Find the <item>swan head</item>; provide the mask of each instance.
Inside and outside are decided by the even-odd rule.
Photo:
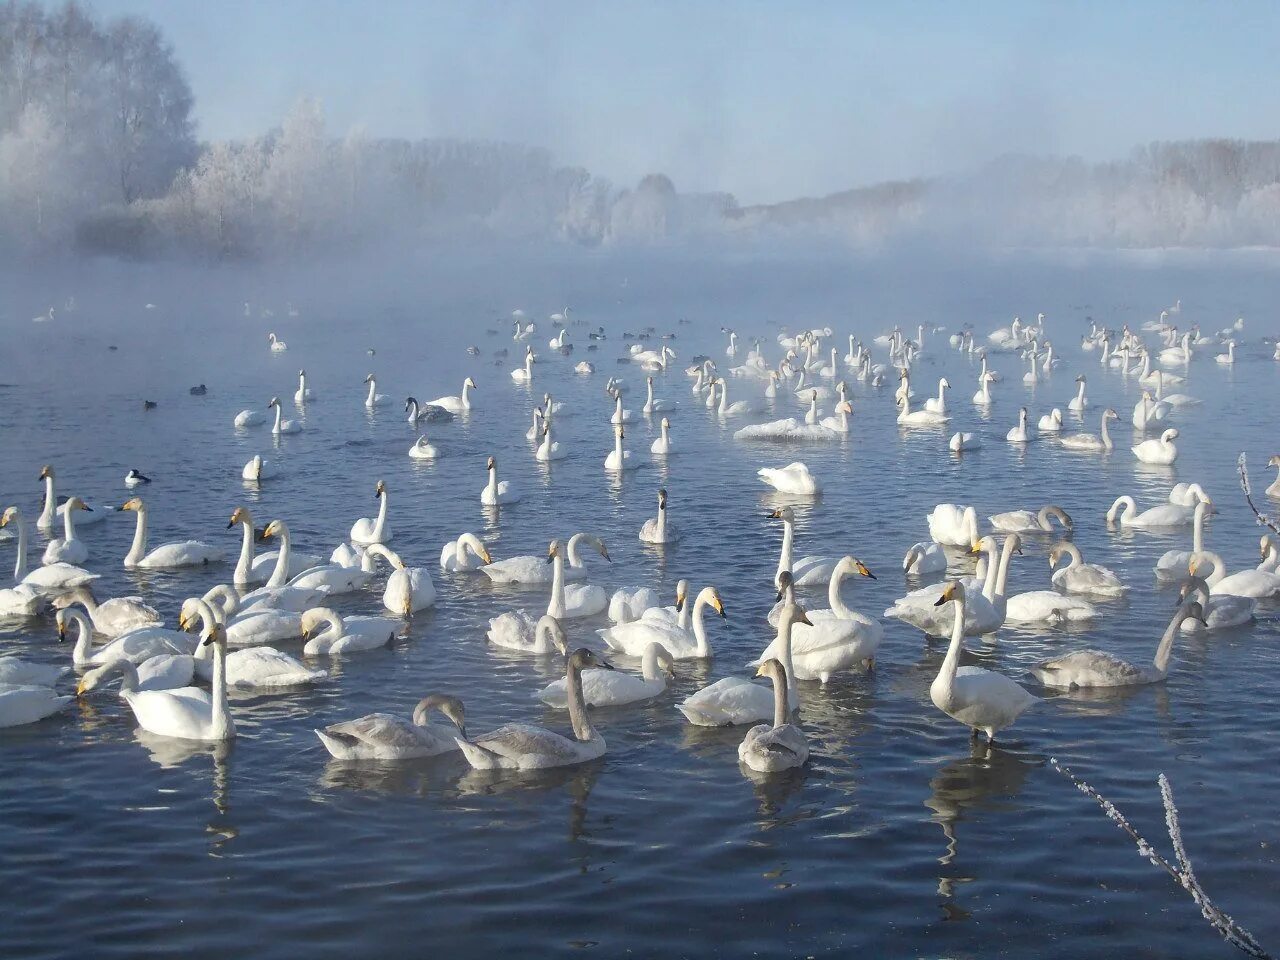
[[[1161,436],[1161,443],[1167,443],[1175,439],[1179,436],[1179,431],[1175,428],[1171,428],[1164,431]]]
[[[16,522],[20,519],[20,512],[16,506],[11,506],[6,508],[2,516],[0,516],[0,528],[8,526],[9,523]]]
[[[658,493],[658,505],[660,511],[666,508],[668,496],[665,488],[661,488]]]
[[[777,581],[778,585],[778,591],[774,602],[781,602],[788,592],[794,593],[794,579],[791,570],[783,570],[778,575]]]
[[[479,390],[474,380],[469,375],[464,381],[464,386],[470,388],[474,390]]]
[[[214,644],[225,646],[227,639],[225,628],[220,624],[215,622],[208,627],[202,637],[201,646],[208,646]]]
[[[140,512],[144,510],[144,505],[141,498],[135,497],[129,500],[119,508],[122,511]]]
[[[701,591],[698,599],[712,606],[722,619],[727,619],[725,608],[717,589],[712,586],[708,586]]]
[[[1267,462],[1267,467],[1280,467],[1280,455],[1272,455]]]
[[[993,553],[997,551],[999,547],[994,537],[990,535],[986,535],[975,541],[967,552],[971,555],[978,555],[984,552]]]
[[[669,680],[675,677],[675,661],[671,654],[663,644],[657,641],[652,641],[647,648],[653,650],[660,670]]]
[[[794,523],[794,513],[791,507],[782,507],[775,510],[768,516],[773,519],[780,519],[787,523]]]
[[[273,397],[269,402],[267,406],[268,409],[274,408],[278,408],[281,406],[280,401],[277,397]]]
[[[563,546],[560,540],[556,539],[549,543],[546,563],[552,563],[556,556],[562,554]]]
[[[851,556],[844,556],[838,566],[845,572],[852,574],[856,574],[862,577],[875,580],[876,577],[862,561],[855,557]]]
[[[852,414],[852,404],[847,400],[843,400],[835,406],[836,413]]]
[[[490,455],[487,460],[486,469],[490,471],[496,470],[496,458]]]
[[[1076,376],[1075,381],[1077,383],[1083,383],[1087,382],[1085,375],[1081,374]]]
[[[384,480],[379,480],[376,485],[375,490],[375,499],[379,498],[386,494],[386,488]]]
[[[282,535],[286,530],[284,522],[278,519],[271,521],[262,532],[261,537],[264,540],[270,539],[276,536]]]
[[[615,425],[615,431],[618,439],[624,439],[625,437],[624,425],[620,423]]]
[[[38,480],[42,481],[46,479],[52,479],[55,475],[53,467],[50,465],[44,465],[41,470]]]
[[[324,624],[329,624],[337,628],[338,632],[342,633],[344,629],[342,618],[338,613],[330,608],[322,607],[316,607],[308,610],[303,613],[300,620],[301,635],[303,640],[310,640],[317,626]]]
[[[668,418],[664,417],[661,422],[661,427],[665,430],[670,431],[670,422]],[[1280,459],[1279,457],[1275,459]]]
[[[233,512],[227,525],[227,530],[240,523],[246,523],[252,526],[252,519],[251,515],[247,509],[243,507],[237,507]]]
[[[1119,420],[1119,414],[1112,408],[1107,408],[1103,414],[1103,420]]]
[[[948,389],[952,386],[945,377],[939,380],[939,387],[942,389]]]
[[[418,402],[415,397],[409,396],[406,398],[404,410],[407,412],[413,407],[418,405]]]
[[[676,594],[675,608],[678,612],[682,610],[684,605],[687,601],[689,585],[688,580],[680,580],[677,585]]]
[[[934,604],[935,607],[944,605],[953,600],[960,602],[965,601],[965,589],[962,583],[957,580],[953,580],[944,589]]]
[[[363,383],[374,383],[374,375],[371,373],[364,378]]]
[[[74,496],[68,499],[65,504],[65,509],[70,510],[82,510],[92,512],[92,508],[88,507],[81,498]]]
[[[1207,581],[1200,577],[1191,574],[1181,585],[1175,606],[1179,606],[1189,598],[1202,593],[1205,601],[1208,602],[1210,591]]]
[[[418,726],[425,726],[427,716],[430,710],[436,709],[451,722],[456,726],[462,739],[467,739],[465,724],[465,711],[462,701],[455,696],[444,694],[431,694],[419,701],[412,714],[412,722]]]
[[[615,669],[612,664],[588,648],[583,647],[575,650],[568,660],[568,666],[579,671],[589,668],[611,670]]]

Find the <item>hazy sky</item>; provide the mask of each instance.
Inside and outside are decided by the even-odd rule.
[[[316,0],[96,0],[99,14],[142,13],[159,23],[173,42],[193,86],[201,137],[246,137],[272,127],[301,95],[318,96],[336,133],[361,124],[370,135],[497,138],[547,146],[560,162],[578,165],[625,184],[651,171],[667,172],[682,190],[727,189],[747,203],[823,193],[879,180],[958,170],[1007,151],[1079,154],[1095,160],[1122,156],[1137,142],[1205,136],[1280,137],[1280,4],[1223,3],[764,3],[340,2]]]

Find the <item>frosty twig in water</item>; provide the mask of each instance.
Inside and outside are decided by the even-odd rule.
[[[1166,816],[1166,823],[1177,861],[1176,865],[1163,858],[1137,831],[1118,809],[1091,786],[1058,763],[1057,758],[1051,758],[1050,762],[1054,769],[1072,781],[1076,788],[1097,802],[1109,818],[1134,840],[1140,854],[1154,865],[1164,870],[1180,886],[1188,892],[1199,907],[1202,914],[1224,939],[1250,956],[1264,960],[1272,960],[1271,955],[1255,940],[1253,936],[1213,903],[1199,885],[1184,846],[1177,812],[1169,782],[1163,773],[1159,775],[1158,781]]]
[[[1242,452],[1238,459],[1238,471],[1242,488],[1247,503],[1254,514],[1257,523],[1270,529],[1280,535],[1280,523],[1273,519],[1262,514],[1253,502],[1250,483],[1247,471],[1247,461],[1246,454]]]

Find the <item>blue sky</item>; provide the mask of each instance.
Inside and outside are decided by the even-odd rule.
[[[682,190],[728,189],[746,203],[823,193],[880,180],[960,170],[1007,151],[1076,154],[1095,160],[1124,156],[1138,142],[1206,136],[1280,137],[1280,3],[813,3],[339,2],[324,0],[96,0],[100,15],[142,13],[159,23],[173,42],[194,88],[201,137],[249,136],[271,127],[301,95],[319,97],[335,133],[360,125],[371,135],[480,137],[548,146],[560,162],[578,164],[625,184],[653,170],[667,172]]]

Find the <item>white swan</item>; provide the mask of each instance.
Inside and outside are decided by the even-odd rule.
[[[611,595],[607,615],[614,624],[627,623],[640,619],[649,610],[659,608],[661,603],[658,593],[650,587],[640,587],[636,588],[619,588]]]
[[[1116,498],[1106,514],[1107,523],[1119,522],[1122,527],[1143,528],[1160,528],[1182,526],[1193,521],[1195,512],[1192,507],[1169,503],[1163,503],[1139,513],[1134,497],[1126,495]]]
[[[1148,391],[1143,391],[1139,401],[1135,406],[1131,420],[1135,429],[1142,431],[1163,427],[1170,411],[1171,407],[1167,402],[1154,400]]]
[[[64,529],[64,537],[50,540],[43,554],[42,561],[44,565],[63,563],[78,565],[87,561],[89,553],[86,545],[76,537],[73,516],[78,511],[91,511],[79,497],[70,497],[66,503],[63,515]]]
[[[945,424],[950,419],[947,414],[934,412],[924,409],[914,411],[910,410],[910,402],[908,396],[901,396],[898,401],[901,411],[897,418],[897,423],[906,426],[931,426]]]
[[[601,757],[607,748],[604,739],[593,727],[587,714],[583,692],[582,671],[589,668],[613,669],[610,665],[586,648],[580,648],[567,658],[566,672],[567,702],[574,738],[570,739],[541,727],[520,723],[510,723],[473,739],[458,738],[458,744],[468,762],[476,769],[510,769],[525,770],[546,769],[583,763]]]
[[[0,529],[13,523],[18,529],[16,558],[14,572],[14,585],[0,590],[0,615],[33,616],[47,605],[47,597],[90,582],[100,577],[74,565],[61,563],[39,567],[33,571],[28,571],[27,552],[27,531],[17,506],[9,506],[0,520]]]
[[[432,693],[417,703],[410,722],[386,713],[375,713],[335,724],[314,731],[331,756],[342,761],[395,761],[426,758],[458,751],[457,736],[466,737],[465,714],[462,702],[455,697]],[[434,708],[454,724],[454,728],[428,723],[427,716]]]
[[[409,449],[408,454],[411,458],[426,460],[434,460],[439,458],[440,452],[438,448],[429,442],[424,433]]]
[[[553,540],[549,545],[546,563],[552,565],[553,573],[550,597],[546,611],[547,616],[560,620],[592,616],[608,608],[609,599],[603,588],[594,585],[574,584],[566,586],[564,561],[566,550],[560,540]],[[519,610],[505,613],[489,620],[488,639],[497,645],[525,652],[545,653],[545,643],[537,636],[535,620],[526,611]]]
[[[981,448],[982,444],[980,437],[976,434],[971,432],[957,432],[951,436],[948,445],[949,449],[953,452],[961,452],[977,450]]]
[[[924,575],[945,572],[947,568],[947,557],[940,544],[933,542],[918,542],[910,547],[904,557],[903,564],[903,570],[909,574]]]
[[[383,404],[389,399],[387,395],[376,393],[376,380],[373,373],[369,373],[366,377],[363,382],[368,385],[368,392],[365,399],[364,404],[367,408],[372,408]]]
[[[846,399],[842,399],[835,405],[833,415],[821,418],[817,425],[838,435],[846,435],[850,432],[849,417],[852,413],[852,404]]]
[[[498,481],[497,476],[496,459],[491,455],[487,460],[488,482],[481,492],[480,498],[482,505],[489,506],[512,504],[519,502],[522,495],[511,485],[510,481]]]
[[[640,677],[615,669],[605,670],[596,668],[584,670],[581,675],[584,702],[591,707],[618,706],[652,699],[666,690],[669,679],[674,676],[674,661],[659,642],[651,642],[645,651],[642,660],[642,672]],[[553,707],[564,709],[568,706],[567,678],[562,678],[533,693],[534,697]]]
[[[562,627],[556,618],[545,614],[536,620],[524,610],[518,610],[500,616],[489,621],[489,629],[486,634],[488,640],[496,646],[523,654],[539,656],[549,655],[564,650],[566,643]]]
[[[1131,448],[1135,457],[1145,463],[1161,465],[1171,465],[1178,457],[1178,448],[1173,442],[1179,435],[1179,431],[1173,427],[1164,431],[1159,439],[1147,440]]]
[[[660,423],[660,436],[652,442],[650,452],[659,456],[670,456],[677,452],[671,442],[669,434],[670,426],[669,418],[663,417]]]
[[[834,558],[812,555],[803,557],[797,560],[793,558],[795,516],[791,507],[783,507],[770,513],[770,519],[782,519],[784,526],[783,537],[779,560],[774,579],[774,587],[780,587],[782,571],[791,571],[795,586],[807,586],[828,582],[837,562]]]
[[[662,399],[655,399],[654,394],[654,379],[650,375],[647,379],[647,398],[645,403],[642,408],[642,412],[649,414],[659,412],[669,412],[675,410],[676,406],[674,401]]]
[[[1098,608],[1087,600],[1050,590],[1036,590],[1007,597],[1005,609],[1006,623],[1018,625],[1085,621],[1095,619],[1099,614]]]
[[[263,540],[279,537],[282,545],[275,569],[266,584],[266,590],[288,591],[292,603],[282,604],[277,600],[266,602],[270,605],[298,611],[300,604],[305,604],[308,596],[318,594],[328,596],[352,592],[363,588],[373,577],[373,562],[366,549],[361,558],[360,566],[354,567],[332,562],[314,565],[287,579],[291,553],[289,529],[283,520],[276,519],[269,523],[262,533]],[[244,598],[243,603],[247,609],[249,602],[263,591],[255,591]]]
[[[623,448],[624,426],[620,423],[614,424],[615,441],[614,448],[606,457],[604,463],[605,470],[612,472],[623,472],[636,469],[642,464],[639,458],[632,459],[632,452]]]
[[[656,517],[646,519],[639,532],[639,539],[643,542],[657,544],[677,543],[681,536],[679,528],[667,521],[667,507],[668,497],[667,492],[664,488],[659,490],[658,497],[658,509]]]
[[[235,417],[233,423],[236,428],[246,428],[262,425],[265,421],[265,415],[259,410],[246,408],[240,411]]]
[[[1006,435],[1006,441],[1013,443],[1024,443],[1029,442],[1032,438],[1028,425],[1028,412],[1026,408],[1022,406],[1019,413],[1019,421],[1017,425],[1009,430]]]
[[[307,656],[333,655],[365,651],[385,647],[391,643],[396,632],[405,625],[401,619],[372,616],[354,616],[344,618],[331,608],[319,607],[304,612],[301,621],[302,635],[305,641],[304,652]],[[316,626],[327,624],[323,631],[316,633]]]
[[[939,380],[937,397],[933,397],[927,398],[924,405],[924,409],[932,413],[943,414],[947,413],[946,396],[946,391],[951,385],[947,379],[944,377]]]
[[[282,419],[282,405],[277,397],[273,397],[268,405],[268,409],[275,408],[275,416],[272,433],[276,436],[299,433],[303,429],[299,421]]]
[[[297,639],[301,634],[301,616],[298,612],[257,605],[242,609],[241,598],[227,585],[215,585],[199,598],[188,598],[182,605],[180,615],[186,622],[185,626],[180,619],[180,625],[184,629],[202,613],[201,603],[205,604],[213,618],[226,629],[228,646],[235,648],[252,647],[279,641]]]
[[[14,727],[34,723],[63,709],[73,698],[69,696],[57,695],[50,686],[0,683],[0,728]]]
[[[1062,411],[1058,408],[1053,408],[1050,413],[1042,416],[1038,422],[1037,429],[1042,433],[1058,433],[1062,431],[1063,417]]]
[[[740,440],[805,441],[827,441],[840,440],[843,434],[819,424],[807,425],[794,418],[788,418],[760,424],[748,425],[734,432],[734,438]]]
[[[1152,664],[1148,666],[1133,664],[1107,652],[1093,649],[1080,650],[1066,655],[1041,661],[1031,667],[1030,672],[1045,686],[1065,689],[1111,687],[1149,684],[1162,681],[1167,677],[1173,642],[1182,624],[1189,619],[1203,620],[1203,611],[1199,604],[1193,601],[1181,603],[1159,642]]]
[[[225,680],[228,686],[243,692],[271,691],[313,684],[328,677],[328,671],[310,669],[297,659],[273,647],[254,645],[225,654]],[[224,625],[210,602],[200,598],[189,598],[183,605],[180,626],[186,630],[199,621],[202,634],[207,633],[212,624]],[[196,674],[206,680],[211,679],[212,665],[208,657],[209,648],[202,644],[195,653],[194,668]],[[295,616],[295,626],[291,636],[296,638],[301,631]],[[227,646],[235,646],[230,636],[233,627],[225,629],[228,635]]]
[[[76,692],[82,694],[102,680],[109,673],[118,672],[122,674],[121,696],[127,701],[140,727],[149,732],[162,736],[201,741],[223,741],[236,737],[235,725],[229,713],[225,675],[226,642],[224,629],[214,623],[200,642],[214,646],[211,692],[192,687],[169,690],[141,691],[138,687],[139,679],[136,667],[127,660],[114,660],[106,670],[95,672],[82,678]]]
[[[166,569],[205,565],[222,561],[225,557],[222,550],[201,541],[192,540],[167,543],[147,552],[148,516],[147,509],[141,498],[132,498],[120,507],[121,511],[134,511],[138,517],[131,546],[123,561],[124,568]]]
[[[451,395],[443,396],[429,402],[428,407],[437,407],[456,414],[471,410],[473,405],[470,398],[469,391],[478,389],[473,379],[469,375],[463,382],[460,395]]]
[[[442,569],[449,572],[464,572],[480,570],[485,564],[492,564],[492,557],[484,543],[474,534],[467,532],[453,540],[446,542],[442,549],[439,562]]]
[[[398,554],[381,544],[371,544],[366,551],[366,557],[380,557],[386,560],[393,568],[385,587],[383,595],[383,604],[386,609],[406,617],[417,611],[434,606],[436,599],[436,590],[428,569],[424,567],[407,567]]]
[[[1227,594],[1258,599],[1272,597],[1280,592],[1280,574],[1256,569],[1247,569],[1228,574],[1224,559],[1213,551],[1201,551],[1193,555],[1188,567],[1190,575],[1199,575],[1206,581],[1212,595]],[[1212,570],[1206,575],[1203,570],[1207,563]]]
[[[1176,483],[1171,489],[1168,498],[1168,502],[1194,509],[1199,502],[1207,502],[1210,506],[1210,513],[1216,512],[1211,499],[1201,484],[1187,481]]]
[[[294,398],[295,405],[303,406],[306,402],[315,398],[314,391],[307,384],[307,377],[305,369],[300,369],[298,375],[298,389],[295,391]]]
[[[1061,507],[1054,505],[1046,505],[1038,511],[1020,510],[1009,511],[988,517],[988,521],[995,531],[1007,533],[1013,532],[1038,534],[1054,530],[1050,519],[1057,519],[1065,531],[1073,530],[1073,520]]]
[[[110,598],[99,604],[89,586],[81,585],[56,598],[54,606],[63,607],[78,603],[86,608],[96,632],[113,639],[137,628],[161,625],[163,621],[160,613],[137,596],[127,596]]]
[[[481,569],[493,582],[508,583],[543,584],[551,583],[554,578],[554,569],[545,556],[521,555],[490,563]],[[592,546],[607,562],[612,562],[605,544],[600,538],[588,533],[580,532],[570,537],[567,547],[567,564],[564,569],[564,579],[571,581],[584,579],[590,573],[581,554],[581,544]]]
[[[510,373],[512,380],[518,383],[532,383],[533,379],[533,368],[535,361],[535,357],[530,348],[526,353],[523,366],[512,370]]]
[[[993,400],[990,388],[990,384],[996,381],[996,374],[984,371],[979,377],[979,389],[973,396],[972,401],[975,406],[987,406],[991,404]]]
[[[986,578],[980,587],[975,579],[964,585],[971,592],[963,609],[966,616],[964,634],[975,636],[995,631],[1004,623],[1006,612],[1006,594],[1008,574],[1013,554],[1021,551],[1021,540],[1019,534],[1009,534],[1000,546],[992,535],[981,538],[971,549],[972,553],[985,552],[993,557],[999,551],[999,560],[988,567]],[[945,596],[948,585],[934,584],[911,592],[895,601],[883,614],[913,625],[929,635],[944,636],[951,631],[954,611],[943,607],[938,598]]]
[[[0,656],[0,686],[53,686],[59,678],[70,672],[70,668],[61,664],[42,664],[23,660],[15,656]]]
[[[1052,572],[1051,580],[1054,586],[1069,593],[1114,597],[1121,596],[1129,589],[1112,570],[1101,565],[1084,562],[1081,551],[1075,544],[1068,541],[1059,541],[1050,551],[1048,561]],[[1070,560],[1064,568],[1056,569],[1058,562],[1065,555]]]
[[[801,728],[790,721],[788,698],[788,676],[784,666],[774,658],[761,664],[756,676],[771,678],[773,685],[774,711],[772,724],[763,723],[749,729],[738,750],[739,762],[759,773],[775,773],[801,766],[807,761],[809,754],[807,741]]]
[[[1076,377],[1076,381],[1078,388],[1076,395],[1068,402],[1068,410],[1074,412],[1082,412],[1088,407],[1088,400],[1085,394],[1086,382],[1086,377],[1082,374]]]
[[[92,644],[93,626],[88,614],[78,607],[70,606],[58,611],[55,618],[60,641],[65,640],[69,629],[74,626],[76,633],[72,654],[72,662],[78,666],[105,664],[117,659],[127,659],[136,665],[159,654],[191,654],[195,646],[191,639],[181,632],[154,625],[137,628],[126,632],[103,646],[94,648]]]
[[[712,383],[711,389],[713,397],[719,389],[716,411],[722,417],[739,417],[758,413],[763,410],[763,402],[741,400],[730,404],[727,400],[727,381],[723,378],[717,378]]]
[[[793,679],[827,682],[832,674],[858,667],[870,670],[883,637],[883,627],[879,622],[848,607],[841,595],[841,584],[846,577],[856,575],[872,579],[876,578],[862,562],[851,556],[845,556],[835,567],[828,586],[829,609],[812,609],[807,612],[808,624],[794,626],[789,657],[784,656],[779,636],[749,666],[756,666],[774,656],[791,665]],[[793,585],[785,572],[779,600],[785,605],[795,603]]]
[[[1236,343],[1234,339],[1226,341],[1227,350],[1227,354],[1219,354],[1215,356],[1215,360],[1218,364],[1227,365],[1231,365],[1235,363],[1235,349]]]
[[[937,602],[939,606],[953,600],[957,607],[948,651],[937,676],[930,687],[930,697],[935,706],[946,715],[970,728],[975,738],[980,730],[986,733],[988,742],[993,742],[997,732],[1012,725],[1024,711],[1039,701],[1013,680],[1001,674],[974,666],[959,667],[959,661],[963,643],[966,595],[964,586],[957,581],[949,584]]]
[[[268,338],[270,346],[270,350],[277,353],[287,351],[288,347],[286,342],[278,339],[274,332],[268,334]]]
[[[926,518],[931,539],[936,543],[944,545],[969,547],[979,539],[977,512],[972,506],[963,506],[947,503],[941,503],[936,505]]]
[[[1108,421],[1113,420],[1118,420],[1119,416],[1114,409],[1108,408],[1101,415],[1100,430],[1100,436],[1082,433],[1072,434],[1061,437],[1060,444],[1066,449],[1085,452],[1092,452],[1111,451],[1114,446],[1108,431]]]
[[[1193,518],[1192,546],[1190,551],[1170,550],[1162,554],[1154,567],[1157,578],[1167,580],[1182,580],[1187,574],[1188,568],[1194,554],[1204,551],[1204,521],[1213,508],[1207,500],[1198,503],[1194,509]]]
[[[797,461],[782,467],[774,468],[761,468],[756,472],[762,481],[782,493],[801,496],[813,496],[821,493],[821,486],[805,463]]]
[[[638,620],[597,631],[611,649],[633,656],[641,656],[650,642],[659,641],[675,660],[708,658],[712,656],[703,618],[705,608],[711,606],[722,618],[726,617],[725,608],[715,587],[704,587],[695,600],[688,625],[662,617],[645,616]]]
[[[1273,455],[1268,459],[1267,466],[1277,468],[1278,471],[1276,479],[1269,484],[1265,491],[1268,496],[1280,498],[1280,455]]]
[[[59,503],[56,494],[54,468],[46,464],[42,469],[39,479],[44,482],[44,500],[42,510],[37,520],[37,528],[47,531],[53,529],[58,518],[64,516],[67,510],[67,502]],[[110,511],[109,507],[94,509],[92,504],[87,504],[91,509],[82,516],[76,516],[76,522],[80,527],[103,522]]]
[[[394,538],[391,529],[387,522],[388,498],[386,486],[383,480],[378,480],[375,489],[375,499],[379,499],[379,509],[376,518],[360,518],[350,528],[350,538],[353,543],[361,544],[388,543]]]
[[[252,515],[245,507],[238,507],[233,512],[227,526],[228,530],[238,524],[242,526],[242,540],[241,549],[233,575],[233,584],[244,585],[266,582],[283,560],[284,567],[277,582],[284,583],[287,578],[295,576],[319,563],[320,557],[293,550],[288,536],[281,536],[281,550],[255,555],[255,534]]]
[[[276,477],[279,472],[277,466],[264,459],[261,455],[255,454],[245,465],[242,470],[242,479],[247,481],[258,482]]]

